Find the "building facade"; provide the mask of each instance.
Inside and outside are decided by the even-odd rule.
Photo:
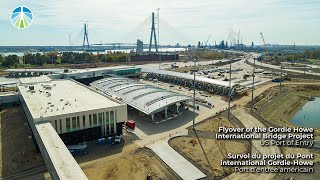
[[[94,140],[98,138],[122,133],[122,125],[127,119],[127,107],[124,103],[106,96],[84,85],[73,80],[53,80],[49,82],[41,82],[22,84],[18,86],[19,92],[19,98],[30,125],[39,123],[50,122],[53,127],[67,145],[81,142]]]

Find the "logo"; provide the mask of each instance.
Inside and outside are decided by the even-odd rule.
[[[12,14],[11,15],[11,21],[14,26],[20,29],[24,29],[29,27],[32,23],[33,19],[33,15],[30,9],[26,7],[22,6],[20,6],[13,10]]]

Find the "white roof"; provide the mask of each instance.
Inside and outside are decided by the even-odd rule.
[[[47,72],[58,73],[63,72],[63,69],[8,69],[4,71],[7,72]]]
[[[52,80],[52,79],[45,75],[41,75],[43,76],[28,77],[24,78],[19,78],[20,82],[23,83],[31,83],[44,82],[48,82]]]
[[[49,82],[33,84],[34,88],[34,91],[28,89],[32,85],[22,84],[18,86],[21,93],[33,117],[33,119],[41,117],[57,116],[58,115],[74,113],[92,110],[105,108],[112,107],[120,105],[117,101],[113,100],[102,95],[77,82],[70,80],[53,80]]]
[[[4,82],[0,82],[1,87],[3,85],[10,85],[17,84],[17,82],[11,81],[6,81]]]
[[[63,73],[66,74],[73,74],[78,73],[91,72],[102,71],[113,70],[124,69],[135,68],[132,66],[114,66],[112,67],[106,67],[94,68],[78,69],[68,69],[69,72],[67,73]]]
[[[54,166],[54,168],[59,177],[50,177],[53,179],[57,178],[64,179],[77,180],[81,179],[82,180],[86,180],[87,178],[78,164],[69,151],[52,126],[50,122],[46,122],[48,123],[44,123],[36,124],[35,127],[39,134],[39,138],[42,142],[45,148],[46,149],[42,151],[46,151],[49,157],[48,157]]]
[[[176,77],[183,78],[185,79],[192,80],[194,79],[194,75],[183,73],[176,72],[164,70],[152,69],[145,69],[145,68],[141,70],[143,73],[153,73],[162,75],[166,75]],[[229,87],[229,82],[227,81],[222,81],[214,79],[212,79],[204,77],[196,76],[196,81],[199,82],[203,82],[216,85],[225,87]],[[231,81],[231,87],[232,87],[237,84],[236,83],[232,83]]]
[[[126,78],[104,78],[106,79],[99,80],[91,83],[92,86],[102,91],[107,92],[118,97],[122,98],[126,103],[135,108],[146,114],[150,114],[161,111],[167,106],[177,103],[185,101],[189,101],[193,98],[170,91],[149,85],[136,81]]]

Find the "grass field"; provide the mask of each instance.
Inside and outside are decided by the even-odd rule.
[[[268,121],[278,126],[282,126],[295,127],[295,124],[290,123],[290,119],[309,101],[309,96],[319,97],[320,95],[319,87],[317,86],[307,85],[302,87],[298,86],[286,87],[288,91],[284,96],[280,98],[276,98],[272,95],[275,91],[272,90],[266,93],[263,98],[262,98],[257,102],[258,106],[257,108],[261,107],[269,102],[271,102],[265,109],[261,108],[261,116]],[[317,134],[320,133],[320,128],[314,130]],[[274,95],[278,97],[278,94]]]
[[[289,93],[272,104],[261,112],[262,117],[268,120],[274,124],[276,124],[280,126],[287,126],[291,127],[294,125],[289,122],[289,121],[299,109],[301,109],[304,104],[308,101],[307,97],[292,93]]]

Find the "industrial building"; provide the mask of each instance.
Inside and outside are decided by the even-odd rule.
[[[76,132],[76,134],[81,135],[82,141],[86,141],[98,138],[102,136],[106,136],[118,133],[121,134],[123,121],[127,120],[127,114],[122,112],[126,111],[126,106],[125,104],[101,94],[73,80],[55,80],[48,82],[41,82],[18,85],[19,90],[20,100],[27,114],[30,114],[29,123],[50,122],[56,131],[67,144],[78,143],[75,140],[68,138]]]
[[[138,39],[137,42],[137,48],[136,53],[139,54],[143,54],[143,45],[144,45],[142,41]]]
[[[152,121],[155,121],[155,116],[160,115],[161,118],[169,119],[180,114],[180,108],[185,108],[188,103],[192,101],[191,97],[172,92],[167,90],[152,86],[141,82],[126,78],[118,77],[120,78],[107,78],[96,81],[91,84],[91,86],[109,95],[114,96],[121,100],[130,106],[136,109],[141,113],[151,116]]]
[[[65,144],[74,144],[86,141],[94,140],[100,137],[108,136],[114,134],[121,134],[123,122],[127,120],[127,110],[127,105],[115,99],[113,99],[86,86],[74,80],[54,80],[46,81],[49,79],[40,76],[40,77],[20,79],[21,83],[18,87],[18,95],[34,139],[43,157],[49,171],[52,179],[87,179],[79,166],[70,153]]]
[[[152,53],[148,54],[139,54],[131,55],[130,57],[130,61],[133,62],[139,62],[159,61],[178,61],[179,59],[179,54],[165,53]]]
[[[88,82],[95,80],[100,79],[109,75],[130,76],[135,76],[140,74],[140,68],[138,68],[130,66],[117,66],[113,67],[109,67],[80,69],[11,69],[5,70],[8,76],[19,77],[32,77],[44,75],[48,75],[49,78],[54,79],[69,79],[67,78],[78,80],[82,80],[84,84],[88,84]]]

